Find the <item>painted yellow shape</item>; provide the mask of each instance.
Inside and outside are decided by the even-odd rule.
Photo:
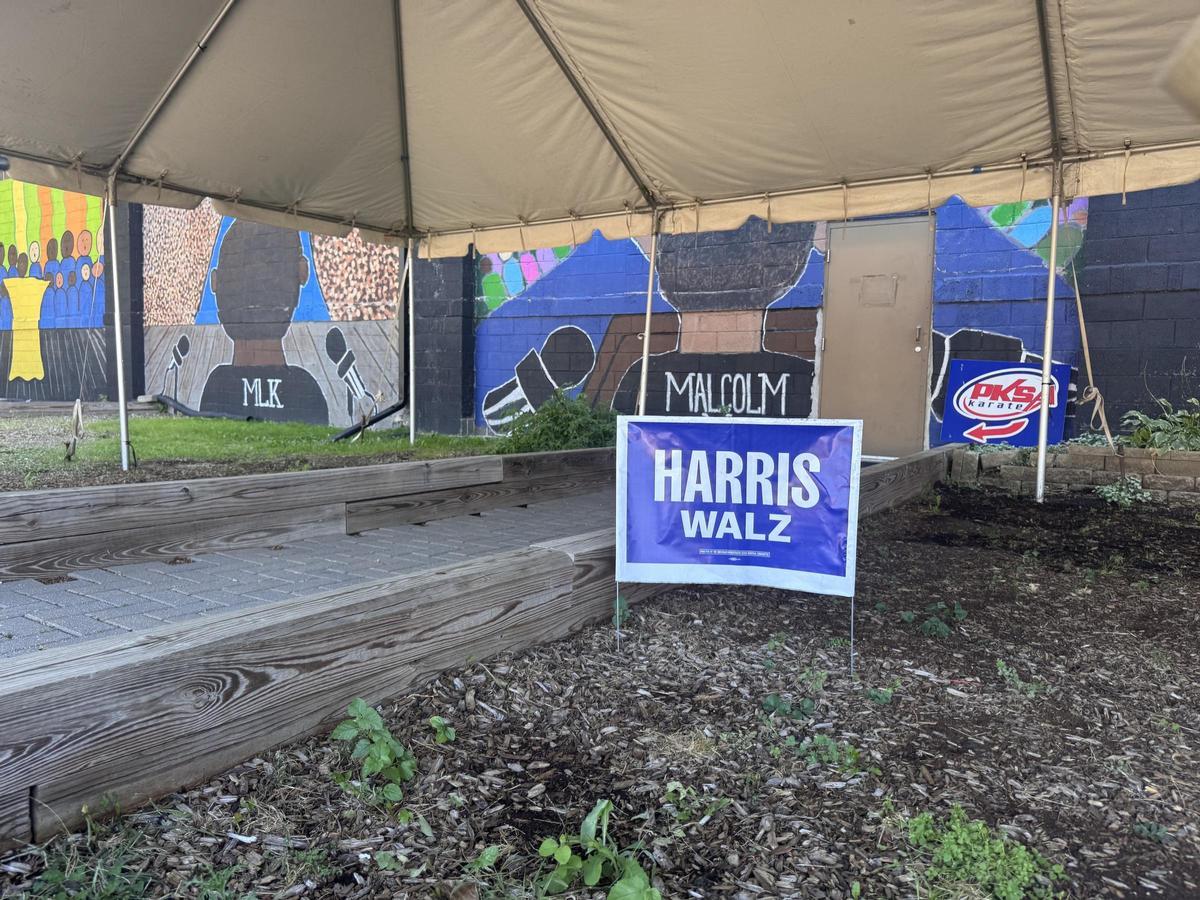
[[[30,381],[43,380],[44,374],[39,325],[42,301],[48,282],[41,279],[29,277],[10,277],[3,280],[13,309],[12,334],[13,338],[11,359],[8,380],[24,379]]]

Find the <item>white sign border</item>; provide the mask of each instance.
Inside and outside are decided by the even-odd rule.
[[[861,464],[862,420],[838,419],[806,419],[758,417],[648,416],[618,416],[616,444],[616,582],[737,585],[755,585],[836,596],[853,597],[855,593]],[[851,427],[853,432],[848,519],[846,574],[840,576],[818,573],[793,572],[765,566],[737,566],[658,563],[630,563],[627,558],[627,535],[628,427],[629,423],[685,423]]]

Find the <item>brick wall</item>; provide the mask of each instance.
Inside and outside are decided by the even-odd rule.
[[[1091,200],[1088,233],[1081,256],[1080,287],[1097,380],[1112,421],[1131,408],[1154,410],[1153,397],[1166,397],[1177,403],[1200,392],[1197,373],[1200,363],[1200,183],[1129,194],[1125,206],[1118,195]]]

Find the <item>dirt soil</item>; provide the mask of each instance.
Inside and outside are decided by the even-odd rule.
[[[56,872],[73,859],[77,884],[97,856],[123,847],[124,867],[150,885],[129,896],[326,897],[535,896],[541,839],[573,831],[598,798],[612,799],[615,839],[623,846],[641,844],[640,860],[665,897],[865,897],[989,896],[976,886],[936,882],[928,855],[909,843],[904,819],[928,811],[942,818],[957,803],[1000,835],[1029,846],[1066,870],[1056,888],[1076,897],[1200,897],[1200,686],[1194,657],[1200,636],[1200,519],[1195,511],[1143,507],[1120,512],[1094,499],[1057,498],[1043,506],[979,492],[951,491],[864,522],[861,534],[857,631],[858,678],[847,674],[847,601],[750,588],[681,588],[634,607],[618,651],[611,623],[588,629],[571,639],[448,673],[419,692],[380,706],[387,723],[420,761],[403,803],[413,821],[346,794],[330,775],[349,768],[347,745],[322,738],[265,754],[202,786],[94,831],[0,862],[0,893],[27,890],[48,859]],[[800,746],[821,733],[861,753],[853,765],[808,759]],[[489,844],[505,847],[494,872],[473,873],[468,866]],[[435,744],[427,719],[442,715],[458,730],[453,743]],[[921,627],[933,617],[950,630],[939,638]],[[379,851],[394,853],[397,872],[381,868]],[[226,892],[202,894],[213,872]],[[665,798],[673,780],[694,794]]]

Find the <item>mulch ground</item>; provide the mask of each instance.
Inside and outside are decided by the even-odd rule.
[[[944,817],[954,805],[1066,868],[1058,888],[1078,897],[1200,897],[1200,688],[1194,655],[1200,639],[1200,515],[1184,510],[1104,508],[1093,499],[1055,499],[1044,506],[982,493],[946,491],[936,497],[864,522],[861,535],[857,632],[858,678],[848,676],[847,602],[758,589],[681,588],[633,608],[618,652],[610,624],[563,641],[446,674],[424,689],[380,706],[387,723],[420,761],[402,806],[413,813],[411,822],[347,794],[330,776],[348,769],[347,745],[319,738],[253,759],[211,782],[94,831],[11,857],[0,866],[0,892],[28,889],[47,859],[76,883],[116,849],[132,885],[147,880],[146,896],[277,897],[432,897],[532,896],[541,866],[536,849],[543,838],[573,831],[598,799],[612,799],[616,842],[642,846],[640,859],[666,897],[851,897],[855,881],[864,898],[930,896],[929,858],[908,842],[902,821],[925,811]],[[797,749],[817,733],[860,751],[855,765],[810,759]],[[443,715],[458,731],[452,743],[435,744],[427,719]],[[504,847],[494,871],[474,874],[469,864],[488,846]],[[988,896],[963,883],[942,888],[944,896]],[[394,854],[395,872],[380,868],[380,851]]]

